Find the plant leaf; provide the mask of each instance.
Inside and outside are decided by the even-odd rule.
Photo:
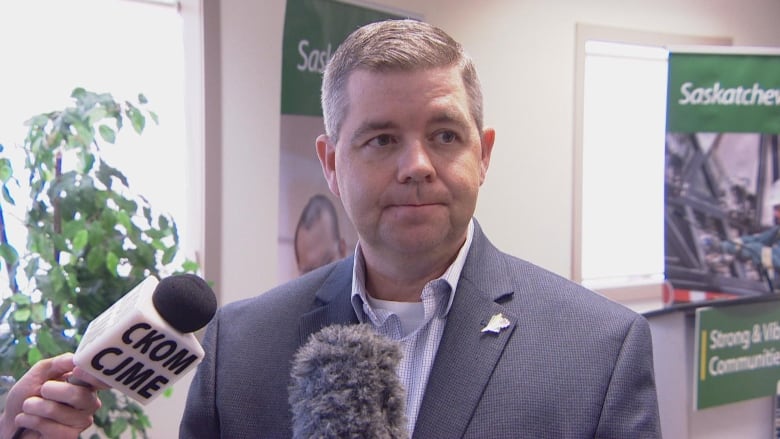
[[[10,191],[7,186],[8,185],[3,185],[2,189],[3,195],[3,199],[7,202],[12,205],[15,205],[15,201],[11,196]]]
[[[86,147],[80,151],[79,155],[81,166],[81,174],[88,174],[92,168],[94,164],[95,160],[95,155],[90,152]]]
[[[86,229],[82,229],[77,232],[72,241],[72,248],[74,253],[81,251],[86,246],[88,242],[89,234]]]
[[[38,323],[42,323],[45,321],[45,317],[46,311],[45,306],[41,303],[34,303],[31,307],[31,317],[33,322]],[[40,337],[41,332],[37,333]]]
[[[101,158],[97,172],[98,179],[105,185],[111,189],[111,177],[115,177],[126,187],[128,187],[128,181],[125,175],[117,169],[111,166],[103,160]]]
[[[117,268],[119,261],[118,256],[113,252],[109,252],[106,256],[106,260],[105,264],[107,269],[115,276],[119,275],[117,272]]]
[[[200,268],[198,263],[194,261],[187,259],[182,265],[182,270],[186,272],[196,273],[199,269]]]
[[[118,418],[113,421],[110,428],[108,432],[107,432],[109,436],[113,438],[117,438],[124,432],[128,425],[127,420],[123,418]]]
[[[10,160],[6,158],[2,158],[0,161],[0,182],[5,184],[10,180],[13,175],[13,171]]]
[[[48,356],[55,355],[59,353],[60,349],[54,340],[50,332],[41,330],[43,331],[39,331],[37,338],[37,343],[40,350]]]
[[[26,295],[19,293],[12,295],[10,298],[11,301],[18,305],[28,305],[32,303],[32,301],[30,297]]]
[[[84,97],[87,93],[85,89],[81,87],[76,87],[71,93],[71,97],[74,98],[79,99]]]
[[[170,247],[166,249],[165,249],[163,253],[162,264],[167,265],[171,263],[175,257],[177,253],[177,248],[175,247]]]
[[[93,125],[105,118],[108,114],[106,107],[98,106],[91,109],[87,114],[89,125]]]
[[[116,139],[116,132],[110,127],[106,125],[100,125],[98,129],[101,137],[104,140],[109,143],[114,144]]]
[[[85,146],[91,144],[93,140],[93,134],[90,128],[85,124],[83,120],[73,118],[72,124],[78,134],[79,140],[78,138],[80,146]]]
[[[130,118],[132,125],[137,134],[141,134],[145,126],[145,118],[143,114],[135,107],[128,103],[128,107],[126,111],[126,115]]]
[[[43,357],[40,351],[37,347],[31,347],[29,351],[27,353],[27,360],[30,365],[33,365],[42,359]]]
[[[17,264],[19,258],[17,250],[14,247],[7,243],[0,243],[0,258],[6,261],[9,266],[13,266]]]
[[[101,248],[97,247],[91,247],[91,251],[87,255],[86,261],[88,270],[95,275],[99,275],[101,267],[103,266],[105,254]]]
[[[129,231],[132,227],[131,220],[129,215],[126,210],[121,210],[116,214],[117,223],[121,224],[125,229]]]
[[[31,315],[31,309],[27,307],[23,308],[21,308],[14,311],[13,316],[13,320],[17,322],[26,322],[30,319]]]

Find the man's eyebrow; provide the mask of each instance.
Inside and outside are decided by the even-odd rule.
[[[452,123],[464,127],[468,127],[468,121],[462,117],[461,113],[445,111],[436,114],[429,120],[429,124],[445,124]]]
[[[390,120],[368,120],[359,125],[352,135],[349,140],[349,144],[353,145],[368,133],[378,131],[398,129],[400,125]],[[454,124],[460,127],[464,128],[468,127],[469,121],[463,117],[460,113],[452,111],[443,111],[433,115],[428,122],[429,125],[442,124]]]
[[[366,135],[366,133],[391,129],[398,129],[398,124],[394,122],[387,120],[389,121],[367,121],[358,126],[350,138],[350,144],[354,145],[360,138]]]

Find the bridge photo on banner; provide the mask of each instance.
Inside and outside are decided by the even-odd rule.
[[[697,52],[670,50],[665,153],[665,277],[672,287],[666,300],[669,304],[770,294],[780,290],[780,152],[777,147],[780,130],[780,52],[719,47]]]

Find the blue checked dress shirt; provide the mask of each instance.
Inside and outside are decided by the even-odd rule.
[[[354,259],[351,303],[361,323],[370,323],[381,334],[401,343],[403,356],[400,363],[398,373],[406,392],[406,412],[410,437],[413,431],[431,368],[445,327],[447,315],[451,306],[463,266],[472,241],[474,227],[473,218],[468,227],[467,237],[455,260],[441,276],[428,282],[424,287],[421,294],[421,300],[424,310],[424,316],[421,326],[405,335],[399,318],[396,314],[384,309],[370,307],[365,286],[365,263],[360,244],[357,244]]]

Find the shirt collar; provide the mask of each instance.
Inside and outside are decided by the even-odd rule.
[[[367,319],[377,322],[377,318],[374,312],[368,304],[366,287],[365,286],[365,261],[359,241],[356,246],[353,268],[351,299],[353,308],[361,323],[366,323]],[[445,281],[450,286],[450,292],[447,304],[442,316],[446,316],[451,308],[459,279],[469,251],[472,242],[474,230],[474,221],[472,217],[468,224],[466,240],[460,249],[455,259],[443,274],[439,277],[428,282],[435,282],[440,279]]]

